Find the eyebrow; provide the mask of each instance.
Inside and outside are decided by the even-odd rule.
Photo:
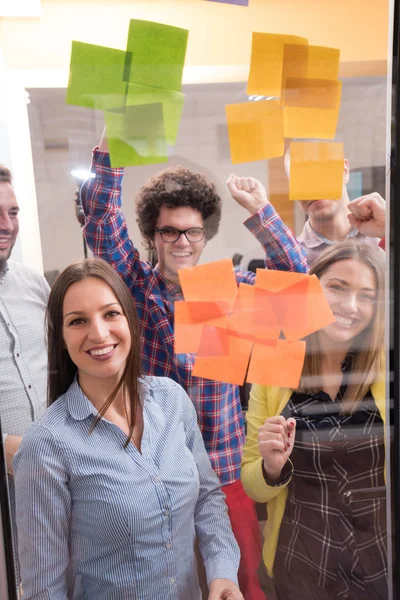
[[[63,318],[65,319],[67,317],[74,314],[77,315],[81,315],[85,314],[84,311],[72,311],[70,312],[65,314]],[[110,303],[109,303],[100,307],[100,310],[103,310],[111,306],[116,305],[120,306],[119,302],[112,302]]]
[[[341,283],[343,285],[347,287],[349,287],[349,283],[348,282],[337,277],[333,277],[329,279],[328,278],[328,283],[333,281],[337,281]],[[361,289],[363,290],[362,291],[374,292],[375,294],[376,290],[376,289],[365,287]]]

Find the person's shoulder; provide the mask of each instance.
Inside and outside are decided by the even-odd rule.
[[[22,447],[26,450],[31,450],[36,452],[38,448],[48,448],[49,444],[52,446],[58,446],[59,443],[66,435],[68,439],[68,426],[69,414],[65,394],[59,398],[38,417],[28,428],[23,436]]]
[[[69,418],[69,413],[67,399],[67,393],[61,396],[46,409],[33,423],[29,428],[29,430],[34,430],[35,428],[48,430],[54,432],[58,430],[63,430],[67,421]]]
[[[12,260],[7,260],[7,266],[11,275],[25,280],[27,283],[32,282],[36,282],[42,284],[48,285],[44,276],[34,269],[22,263],[17,262]]]
[[[32,268],[24,264],[9,260],[7,263],[6,283],[8,280],[9,286],[9,294],[22,295],[27,301],[33,298],[40,301],[44,307],[46,306],[50,290],[48,283],[44,276]]]
[[[176,382],[169,377],[155,376],[143,376],[140,381],[143,387],[147,390],[151,392],[152,391],[156,393],[169,392],[173,391],[177,393],[178,392],[182,391],[183,388]]]
[[[175,406],[175,407],[182,403],[182,399],[185,395],[184,388],[176,382],[168,377],[150,376],[145,376],[140,379],[142,388],[145,392],[145,395],[150,396],[154,401],[163,406],[171,407]]]

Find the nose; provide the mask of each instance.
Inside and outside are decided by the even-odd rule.
[[[109,333],[109,329],[107,323],[101,318],[95,318],[91,320],[88,338],[91,342],[98,344],[104,342],[107,338]]]
[[[5,232],[9,234],[13,233],[14,229],[14,226],[11,219],[7,213],[0,213],[0,232]]]
[[[185,235],[185,234],[182,233],[176,242],[174,243],[175,247],[184,248],[190,246],[190,242],[187,239]]]
[[[357,295],[355,292],[350,292],[346,293],[342,300],[341,305],[342,309],[347,312],[345,313],[352,314],[357,313],[359,307]]]

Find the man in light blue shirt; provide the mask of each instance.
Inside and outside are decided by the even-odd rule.
[[[22,264],[9,260],[19,229],[18,216],[19,208],[12,186],[11,172],[5,167],[0,165],[0,365],[0,412],[5,440],[5,448],[8,472],[12,473],[12,458],[19,446],[22,436],[26,429],[44,410],[46,403],[47,363],[44,320],[49,291],[49,287],[44,277]]]

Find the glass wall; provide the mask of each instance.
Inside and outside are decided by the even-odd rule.
[[[319,2],[308,0],[155,0],[126,2],[42,0],[34,9],[22,5],[0,19],[0,133],[0,363],[0,405],[17,565],[17,587],[23,598],[135,598],[212,599],[279,600],[289,598],[396,598],[398,452],[398,365],[396,247],[397,76],[395,10],[387,0]],[[385,220],[390,195],[391,231]]]

